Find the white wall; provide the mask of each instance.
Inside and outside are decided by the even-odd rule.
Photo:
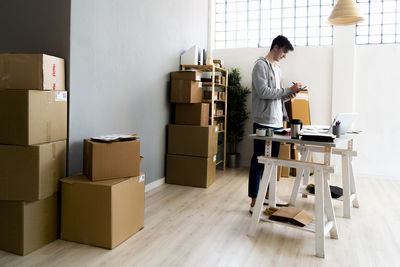
[[[358,173],[370,176],[392,178],[396,178],[400,179],[400,173],[398,167],[400,160],[400,140],[398,137],[400,134],[400,106],[398,98],[400,90],[399,73],[400,51],[400,45],[366,45],[364,46],[357,46],[356,51],[355,92],[355,106],[359,116],[355,124],[356,128],[362,129],[364,131],[357,140],[356,147],[359,153],[358,160],[355,161],[355,168]]]
[[[400,45],[376,45],[354,46],[354,31],[352,27],[335,27],[335,46],[319,47],[297,47],[281,62],[284,84],[289,87],[291,81],[300,81],[309,87],[311,119],[313,124],[329,124],[332,117],[338,112],[356,111],[359,115],[354,128],[363,130],[355,142],[355,149],[359,151],[359,156],[354,159],[354,170],[357,175],[392,178],[400,178],[400,173],[396,167],[399,161],[400,139],[394,138],[400,131],[400,106],[397,102],[397,96],[400,89],[398,78],[398,66],[400,59]],[[223,59],[227,68],[237,67],[242,71],[242,84],[251,88],[251,72],[254,60],[258,57],[266,55],[269,49],[247,48],[245,49],[222,49],[213,51],[213,57]],[[246,138],[239,146],[239,151],[242,155],[241,166],[249,166],[252,150],[252,143]],[[246,127],[246,134],[252,132],[250,119]],[[333,162],[340,171],[340,161],[333,158]],[[248,109],[251,110],[251,97],[249,97]],[[319,162],[321,157],[315,156]]]
[[[138,133],[141,137],[141,153],[144,157],[141,169],[147,173],[146,183],[165,177],[166,125],[170,122],[169,83],[169,72],[179,70],[179,53],[195,44],[206,47],[208,30],[208,2],[192,0],[172,0],[168,1],[158,0],[139,1],[121,0],[117,1],[99,0],[73,0],[71,4],[71,74],[70,83],[69,174],[80,172],[82,167],[82,139],[93,136],[114,133]]]

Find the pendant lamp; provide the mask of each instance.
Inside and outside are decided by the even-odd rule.
[[[363,17],[361,15],[356,5],[355,0],[338,0],[329,18],[328,19],[329,24],[337,26],[348,25],[353,25],[358,23],[359,22],[363,21]]]

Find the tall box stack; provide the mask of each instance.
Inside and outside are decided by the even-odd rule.
[[[120,244],[144,227],[144,204],[145,174],[140,172],[140,141],[137,135],[118,137],[113,136],[110,140],[108,136],[93,138],[84,140],[83,170],[84,174],[80,174],[62,179],[61,210],[61,239],[105,248],[112,249]]]
[[[66,171],[67,106],[67,93],[65,89],[65,81],[64,60],[56,57],[43,54],[0,54],[0,180],[0,249],[21,255],[25,255],[51,242],[57,238],[59,226],[58,221],[59,206],[57,202],[60,177],[65,177]]]
[[[217,127],[209,125],[210,117],[210,104],[206,103],[201,103],[202,99],[201,75],[201,71],[178,71],[170,73],[171,81],[171,102],[175,104],[175,124],[168,125],[168,143],[167,166],[166,183],[199,187],[209,187],[215,180],[216,159],[217,147]],[[188,95],[192,96],[190,99]]]

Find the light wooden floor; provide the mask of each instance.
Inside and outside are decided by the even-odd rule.
[[[286,266],[399,266],[398,255],[400,251],[400,181],[362,178],[357,179],[357,188],[359,192],[360,209],[353,209],[353,218],[349,220],[342,217],[341,202],[333,201],[337,217],[340,240],[332,240],[327,237],[325,259],[314,257],[314,235],[310,233],[275,224],[263,223],[259,226],[257,238],[249,238],[246,234],[250,218],[248,211],[247,184],[248,168],[217,173],[217,182],[208,189],[204,189],[171,185],[163,185],[146,194],[145,228],[113,250],[109,250],[58,240],[24,257],[18,256],[0,251],[0,266]],[[288,199],[294,178],[283,178],[278,184],[280,198]],[[313,196],[303,200],[299,195],[297,205],[307,210],[313,211]]]

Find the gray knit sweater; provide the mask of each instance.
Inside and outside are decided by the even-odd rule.
[[[282,88],[280,89],[276,88],[276,82],[282,83],[280,81],[276,81],[274,73],[271,65],[265,58],[261,57],[256,60],[252,73],[252,114],[254,123],[272,124],[276,124],[280,121],[277,117],[278,101],[282,101],[283,120],[286,121],[288,120],[287,114],[284,103],[286,98],[291,92],[290,88]]]

